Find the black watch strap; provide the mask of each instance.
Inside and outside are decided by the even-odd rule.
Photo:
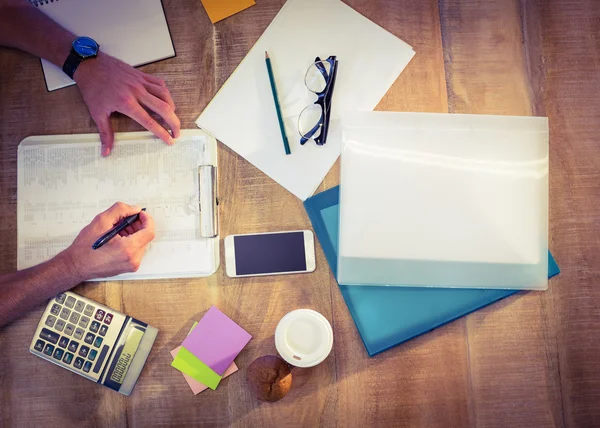
[[[63,65],[62,69],[64,73],[66,73],[72,80],[76,70],[79,65],[83,60],[83,58],[77,54],[73,48],[72,48],[66,60]]]

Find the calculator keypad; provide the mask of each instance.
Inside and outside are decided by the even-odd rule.
[[[79,326],[83,328],[86,328],[88,325],[90,320],[91,319],[85,316],[82,316],[79,322]]]
[[[45,325],[49,327],[53,327],[56,321],[56,317],[51,315],[50,315],[46,318]]]
[[[76,328],[75,332],[73,337],[78,340],[81,340],[82,337],[85,332],[84,330],[80,328]]]
[[[65,304],[68,308],[73,308],[76,300],[73,296],[69,296],[66,301]]]
[[[114,337],[110,333],[111,325],[115,318],[114,314],[78,298],[71,293],[67,292],[60,294],[53,299],[43,321],[39,335],[34,341],[33,349],[73,369],[95,376],[101,371],[104,361],[109,357],[110,346],[105,344],[106,337]],[[120,325],[113,328],[120,329]]]
[[[76,311],[80,313],[84,310],[85,306],[85,302],[79,299],[75,305],[75,311]]]
[[[63,336],[58,343],[59,346],[63,348],[65,348],[67,347],[69,343],[69,339],[67,337]]]
[[[80,316],[78,313],[74,312],[73,312],[70,317],[69,320],[71,323],[76,324],[79,322]]]
[[[71,340],[68,346],[68,350],[71,352],[75,353],[77,351],[79,344],[79,343],[74,340]]]

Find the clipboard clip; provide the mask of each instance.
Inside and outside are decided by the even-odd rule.
[[[198,205],[200,213],[200,233],[202,238],[213,238],[217,237],[219,233],[218,214],[217,181],[217,167],[213,165],[203,165],[198,167],[198,182],[199,188]]]

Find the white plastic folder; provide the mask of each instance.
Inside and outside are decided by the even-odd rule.
[[[548,282],[548,118],[387,112],[355,112],[344,117],[341,175],[338,282],[343,284],[526,289],[546,289]]]
[[[373,110],[415,54],[412,48],[392,34],[370,21],[339,0],[289,0],[195,123],[232,149],[302,200],[310,196],[316,189],[340,154],[341,136],[340,113],[344,110]],[[317,147],[313,141],[301,146],[297,123],[297,118],[302,110],[316,100],[316,96],[306,89],[304,81],[306,71],[318,55],[323,59],[336,54],[339,64],[333,99],[331,124],[326,145]],[[265,51],[269,51],[292,154],[286,156],[283,145],[265,63]]]

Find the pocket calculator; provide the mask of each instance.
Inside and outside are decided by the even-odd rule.
[[[126,395],[131,393],[141,372],[157,335],[158,330],[136,319],[72,292],[66,292],[58,295],[50,301],[37,328],[30,346],[30,352],[42,358],[100,384]]]

